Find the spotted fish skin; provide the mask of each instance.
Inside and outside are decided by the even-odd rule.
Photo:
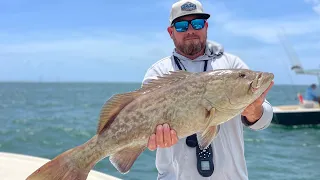
[[[218,132],[218,126],[238,115],[250,104],[255,100],[268,88],[274,77],[272,73],[254,71],[245,69],[221,69],[206,72],[194,73],[182,71],[171,72],[144,85],[140,89],[130,92],[113,95],[102,107],[96,134],[84,144],[73,148],[61,154],[49,162],[42,166],[27,178],[29,180],[45,179],[50,180],[56,179],[63,180],[67,179],[74,180],[82,180],[86,179],[91,169],[101,160],[108,157],[116,169],[122,173],[128,173],[137,158],[147,147],[148,138],[154,133],[157,125],[167,123],[177,132],[178,138],[183,138],[198,132],[199,147],[206,148],[214,139]]]

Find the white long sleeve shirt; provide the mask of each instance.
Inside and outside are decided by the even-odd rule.
[[[248,180],[248,175],[244,152],[243,124],[240,115],[220,125],[220,129],[218,134],[211,144],[212,145],[213,155],[214,171],[211,177],[204,177],[199,174],[197,169],[196,148],[191,148],[186,145],[186,138],[179,139],[178,143],[169,148],[158,148],[156,154],[156,165],[158,172],[158,180],[241,180]],[[238,57],[223,51],[223,47],[217,43],[208,41],[205,54],[193,60],[191,60],[173,51],[173,55],[179,58],[184,67],[190,72],[199,72],[203,71],[204,65],[204,60],[208,60],[207,71],[214,69],[232,68],[237,69],[248,69],[248,66]],[[153,64],[147,71],[144,78],[143,83],[148,83],[148,81],[171,71],[179,70],[176,64],[175,64],[173,56],[169,56],[162,59]],[[248,127],[254,130],[260,130],[269,126],[273,115],[273,110],[271,105],[266,100],[263,104],[263,115],[256,123]]]

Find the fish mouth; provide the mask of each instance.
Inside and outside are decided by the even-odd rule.
[[[264,91],[270,84],[274,78],[274,74],[272,73],[271,73],[262,72],[258,74],[255,79],[251,82],[250,87],[251,92],[254,93],[258,91],[259,89],[263,88]]]

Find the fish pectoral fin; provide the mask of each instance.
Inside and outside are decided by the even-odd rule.
[[[220,126],[211,125],[212,122],[215,117],[215,108],[211,108],[209,111],[209,114],[206,120],[207,124],[207,128],[202,132],[200,137],[198,136],[197,135],[198,142],[200,149],[204,149],[208,147],[209,145],[213,140],[216,136],[218,132],[218,127]]]
[[[101,110],[100,115],[99,123],[97,129],[97,134],[99,134],[107,125],[111,124],[116,117],[119,112],[127,105],[135,99],[135,98],[140,95],[136,92],[128,92],[130,93],[117,94],[112,96],[103,106]]]
[[[130,147],[126,147],[123,149],[110,156],[109,160],[117,170],[123,174],[124,174],[128,173],[132,166],[135,161],[139,155],[143,152],[146,147],[141,145],[137,145],[139,146]]]
[[[219,126],[211,126],[207,128],[206,129],[199,138],[199,136],[197,136],[199,148],[202,150],[202,149],[206,149],[211,143],[213,140],[217,135],[219,131],[219,127],[221,126],[217,125]]]

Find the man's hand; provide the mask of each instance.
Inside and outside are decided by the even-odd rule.
[[[156,134],[152,134],[149,139],[148,143],[147,147],[148,145],[149,150],[153,151],[159,147],[161,148],[170,147],[178,142],[178,138],[176,132],[170,128],[168,124],[163,124],[165,125],[158,125],[156,130]]]
[[[255,101],[251,104],[242,112],[242,116],[244,116],[246,117],[248,121],[253,123],[260,119],[262,117],[263,113],[263,109],[262,105],[268,92],[271,88],[273,86],[274,82],[272,81],[270,85],[262,95]]]

